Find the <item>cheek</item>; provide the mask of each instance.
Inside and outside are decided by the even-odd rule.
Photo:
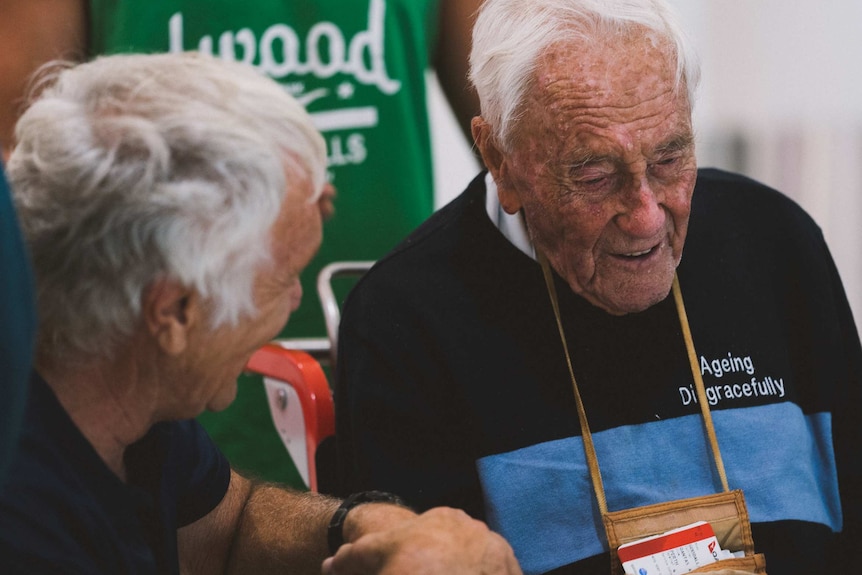
[[[288,291],[287,297],[289,308],[289,313],[291,313],[297,309],[300,305],[302,300],[303,292],[301,284],[298,280],[291,286]]]
[[[665,203],[673,222],[676,234],[684,236],[686,232],[691,208],[691,192],[686,190],[672,196],[670,200]]]
[[[277,303],[276,307],[271,314],[274,324],[278,324],[276,329],[279,331],[288,323],[290,316],[299,308],[302,298],[302,290],[301,285],[298,281],[282,293]]]
[[[691,193],[682,193],[678,198],[676,202],[671,206],[671,211],[675,220],[679,221],[683,223],[687,222],[690,214],[691,204]]]
[[[531,235],[536,245],[545,251],[557,271],[566,277],[569,282],[575,281],[579,284],[584,278],[593,275],[596,265],[596,255],[601,245],[610,220],[600,206],[582,209],[567,209],[559,211],[549,210],[543,213],[539,211],[534,220]]]
[[[697,172],[696,167],[691,167],[690,169],[683,171],[680,180],[676,182],[670,195],[669,203],[673,204],[672,209],[675,217],[682,215],[687,218],[697,177]]]
[[[557,230],[561,244],[560,248],[573,256],[585,257],[585,254],[591,253],[602,240],[603,235],[608,231],[613,218],[601,204],[584,206],[571,206],[564,208],[557,212],[550,211],[543,219],[543,225],[551,230]]]
[[[576,252],[590,251],[597,244],[612,218],[600,204],[583,206],[573,204],[565,205],[536,202],[529,206],[525,206],[525,211],[533,238],[545,246],[572,255]]]

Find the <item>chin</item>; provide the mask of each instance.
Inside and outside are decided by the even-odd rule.
[[[217,396],[213,397],[207,405],[205,410],[212,412],[219,412],[224,410],[232,404],[236,397],[237,393],[237,385],[236,381],[233,381],[230,388],[225,390]]]
[[[613,315],[623,315],[642,312],[665,300],[671,291],[672,283],[672,277],[665,285],[631,285],[625,290],[621,290],[590,302]]]
[[[235,396],[225,401],[220,400],[211,402],[206,406],[206,411],[215,412],[220,412],[226,409],[234,402]]]

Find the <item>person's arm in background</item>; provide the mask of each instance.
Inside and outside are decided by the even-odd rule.
[[[0,0],[0,142],[3,157],[7,158],[13,146],[14,127],[23,105],[29,79],[35,70],[44,63],[58,59],[76,60],[84,57],[86,53],[87,8],[85,0]]]
[[[434,65],[440,85],[467,140],[472,143],[471,126],[472,117],[479,115],[479,103],[477,95],[468,80],[469,60],[471,45],[472,29],[478,9],[482,0],[440,0],[439,29]]]
[[[327,526],[340,501],[329,497],[292,491],[273,485],[255,485],[233,472],[230,486],[222,502],[210,513],[196,522],[179,530],[178,540],[181,566],[184,573],[287,573],[317,575],[325,558],[329,555],[327,540]],[[393,575],[404,573],[435,575],[520,575],[521,571],[508,544],[483,524],[454,509],[435,509],[418,516],[407,508],[388,504],[370,503],[354,507],[345,518],[343,534],[346,542],[324,566],[324,575]]]

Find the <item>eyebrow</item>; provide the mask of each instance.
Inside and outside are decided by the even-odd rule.
[[[615,163],[616,159],[613,155],[597,154],[586,149],[576,149],[571,152],[573,160],[567,163],[570,170],[577,170],[588,166],[605,162]]]
[[[600,164],[606,162],[614,164],[618,162],[619,158],[612,154],[598,154],[586,148],[577,148],[570,151],[570,155],[573,159],[566,163],[568,171],[578,170],[593,165]],[[695,139],[693,134],[689,134],[682,133],[673,136],[666,141],[658,145],[654,151],[654,155],[661,155],[676,152],[690,148],[694,143]]]
[[[661,144],[656,148],[655,152],[659,154],[684,150],[690,148],[694,143],[694,135],[689,133],[690,134],[680,134],[673,137],[665,143]]]

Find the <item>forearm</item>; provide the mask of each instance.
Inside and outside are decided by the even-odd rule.
[[[266,484],[254,484],[232,471],[230,486],[221,503],[205,517],[178,531],[179,555],[183,573],[193,574],[216,573],[266,573],[319,574],[323,560],[329,555],[327,528],[341,500],[310,493],[297,492],[281,486]],[[351,510],[343,523],[344,542],[352,542],[368,533],[389,529],[398,523],[416,516],[406,508],[388,504],[368,503]]]
[[[343,523],[343,542],[335,557],[324,562],[330,554],[327,533],[328,525],[342,501],[314,494],[294,492],[274,485],[253,486],[234,472],[228,492],[218,507],[205,517],[180,530],[178,540],[183,573],[236,573],[314,575],[324,572],[328,575],[390,575],[422,572],[431,575],[470,575],[481,572],[491,575],[521,575],[511,549],[500,536],[489,531],[487,526],[454,509],[436,509],[419,516],[407,508],[387,503],[366,503],[350,509]]]
[[[269,485],[259,485],[254,488],[244,507],[232,545],[228,565],[228,573],[251,573],[262,574],[273,573],[310,574],[319,575],[322,561],[329,555],[327,544],[326,528],[330,519],[340,502],[334,499],[314,494],[291,491],[281,487]]]
[[[472,118],[480,113],[478,96],[468,80],[469,58],[473,25],[481,0],[441,0],[439,12],[439,26],[440,34],[434,59],[434,65],[440,85],[467,140],[472,143],[471,130],[470,126]]]
[[[10,151],[13,143],[13,129],[18,116],[23,107],[26,88],[31,74],[42,64],[54,59],[82,59],[85,53],[86,3],[81,0],[1,0],[2,16],[0,20],[0,144],[5,155]]]

